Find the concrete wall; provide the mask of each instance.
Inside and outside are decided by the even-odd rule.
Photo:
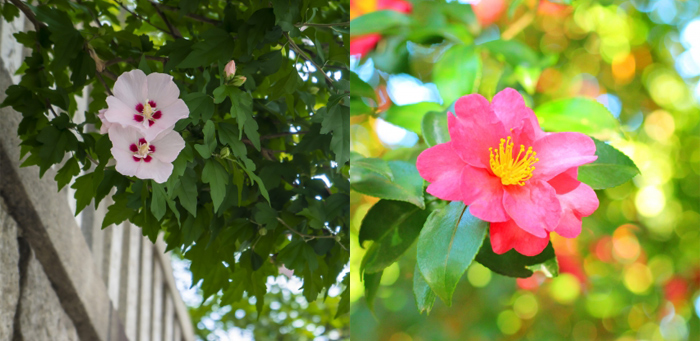
[[[1,108],[0,113],[0,341],[60,341],[64,340],[103,341],[129,340],[137,341],[194,341],[192,322],[174,284],[169,255],[165,254],[162,240],[154,245],[142,236],[140,229],[127,222],[101,230],[100,226],[109,202],[105,200],[100,207],[88,207],[77,217],[73,216],[75,204],[68,186],[59,193],[53,179],[57,168],[48,170],[40,180],[37,166],[20,168],[19,139],[15,133],[22,116],[10,108]],[[4,100],[6,88],[20,79],[11,75],[21,64],[22,58],[27,52],[15,42],[11,34],[27,27],[23,17],[10,24],[2,22],[0,33],[0,101]],[[77,98],[80,108],[87,108],[86,98]]]

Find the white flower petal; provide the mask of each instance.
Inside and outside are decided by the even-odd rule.
[[[180,92],[177,86],[173,80],[173,77],[167,74],[161,73],[151,73],[146,77],[147,87],[147,99],[154,101],[159,109],[167,107],[174,103],[179,97]]]
[[[162,162],[156,158],[152,158],[150,162],[140,161],[140,165],[135,176],[142,179],[152,179],[158,183],[162,183],[166,182],[172,173],[173,169],[172,163],[168,163]]]
[[[113,89],[114,96],[118,98],[133,110],[137,104],[145,102],[147,92],[146,83],[146,76],[144,72],[138,69],[136,69],[131,71],[123,73],[118,77]]]
[[[179,99],[166,108],[158,108],[161,112],[162,115],[160,119],[157,119],[153,125],[147,128],[146,135],[149,141],[155,138],[159,134],[167,130],[171,130],[178,121],[189,116],[189,109],[183,100]]]
[[[130,126],[137,127],[142,125],[134,119],[134,115],[138,114],[134,108],[129,106],[118,98],[114,96],[109,96],[106,100],[108,107],[104,115],[104,116],[108,121],[113,123],[117,123],[125,127]]]
[[[179,133],[171,130],[159,134],[150,144],[154,146],[155,150],[151,155],[163,162],[168,163],[172,163],[176,159],[179,154],[185,147],[185,142]]]

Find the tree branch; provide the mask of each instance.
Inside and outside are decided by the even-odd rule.
[[[333,87],[333,81],[318,64],[317,64],[301,49],[294,42],[285,31],[284,34],[293,50],[294,50],[305,59],[312,63],[316,69],[322,73],[326,81],[328,86]]]
[[[156,11],[161,17],[169,29],[172,36],[178,38],[182,38],[182,36],[178,30],[170,23],[166,16],[159,7],[157,3],[151,1],[152,6],[153,6]]]
[[[297,231],[289,226],[285,221],[278,217],[277,216],[277,220],[281,223],[288,229],[302,238],[303,240],[308,241],[315,239],[330,238],[335,239],[336,235],[327,235],[329,236],[323,235],[321,236],[304,234]],[[347,249],[342,243],[338,242],[338,243],[341,247],[347,251]]]
[[[296,132],[286,132],[274,134],[267,135],[261,136],[260,137],[261,140],[271,139],[275,138],[280,137],[291,135],[304,134],[308,133],[308,131],[300,131]]]
[[[191,13],[189,13],[185,15],[185,16],[191,19],[202,22],[213,24],[215,25],[219,23],[220,21],[203,16]],[[159,7],[167,10],[176,12],[179,11],[179,8],[163,4],[155,4]]]
[[[45,26],[42,22],[38,21],[38,20],[32,10],[24,3],[18,0],[9,0],[12,4],[16,6],[20,11],[24,13],[27,18],[32,22],[37,32],[41,28],[39,27]]]
[[[173,37],[177,38],[170,32],[151,23],[149,19],[141,16],[138,14],[132,11],[127,7],[120,1],[116,1],[120,6],[123,9],[140,20],[147,23],[158,30],[165,33],[173,35]]]
[[[327,24],[321,23],[303,23],[295,24],[296,27],[306,27],[304,26],[313,27],[325,27],[344,26],[348,26],[351,24],[348,22],[341,22],[339,23],[325,23]]]

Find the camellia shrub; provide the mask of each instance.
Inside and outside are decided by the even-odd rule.
[[[622,185],[640,172],[625,154],[602,140],[621,134],[619,121],[600,103],[585,97],[565,97],[551,100],[536,93],[535,85],[543,69],[556,63],[555,58],[540,54],[514,37],[532,21],[540,3],[532,6],[514,0],[508,9],[502,1],[482,1],[476,9],[467,4],[414,1],[410,12],[383,8],[355,17],[351,23],[351,41],[361,44],[368,35],[377,39],[371,46],[356,47],[356,72],[351,73],[351,113],[358,137],[379,118],[417,135],[417,141],[406,148],[394,146],[381,157],[369,157],[374,151],[371,141],[353,141],[350,175],[352,190],[367,197],[371,206],[362,219],[357,236],[360,247],[366,248],[358,270],[363,283],[368,307],[372,309],[385,270],[403,257],[416,244],[413,292],[418,310],[430,312],[437,297],[450,306],[458,281],[474,261],[501,275],[526,279],[538,270],[550,278],[558,275],[560,268],[549,236],[554,233],[566,238],[575,238],[582,232],[582,219],[594,213],[600,204],[595,191]],[[386,85],[399,74],[416,75],[415,83],[434,83],[438,99],[403,105],[383,104]],[[512,14],[520,12],[524,22],[500,34],[491,34],[483,27],[491,24],[507,10]],[[394,94],[403,90],[395,84]]]
[[[130,220],[153,242],[161,232],[169,250],[178,250],[190,261],[194,284],[200,283],[204,300],[217,294],[221,307],[242,301],[254,303],[259,314],[265,309],[266,281],[284,267],[303,281],[303,295],[309,302],[327,296],[330,286],[348,287],[341,275],[348,262],[349,148],[348,1],[147,1],[45,1],[29,3],[15,0],[2,4],[3,17],[10,22],[22,12],[34,28],[14,35],[30,52],[19,71],[21,82],[8,88],[3,104],[23,114],[17,133],[21,137],[22,167],[39,166],[41,177],[53,166],[59,190],[69,184],[75,191],[76,215],[91,203],[109,205],[102,228]],[[336,315],[346,314],[349,305],[347,291],[341,295]],[[88,110],[78,113],[75,96],[88,96]]]

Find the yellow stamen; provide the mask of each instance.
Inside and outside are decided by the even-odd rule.
[[[151,107],[147,100],[145,104],[144,103],[144,108],[142,113],[147,120],[150,120],[154,111],[154,108]]]
[[[527,152],[522,144],[517,156],[513,157],[513,143],[510,135],[505,139],[500,139],[499,149],[494,152],[493,148],[489,148],[490,156],[490,165],[491,169],[496,176],[500,177],[503,185],[518,185],[523,186],[527,180],[531,178],[535,167],[531,166],[540,160],[536,156],[536,152],[532,150],[532,147],[528,147]]]
[[[142,157],[143,157],[147,156],[150,150],[148,149],[150,148],[149,143],[143,143],[145,144],[141,144],[138,146],[138,150],[137,154]]]

